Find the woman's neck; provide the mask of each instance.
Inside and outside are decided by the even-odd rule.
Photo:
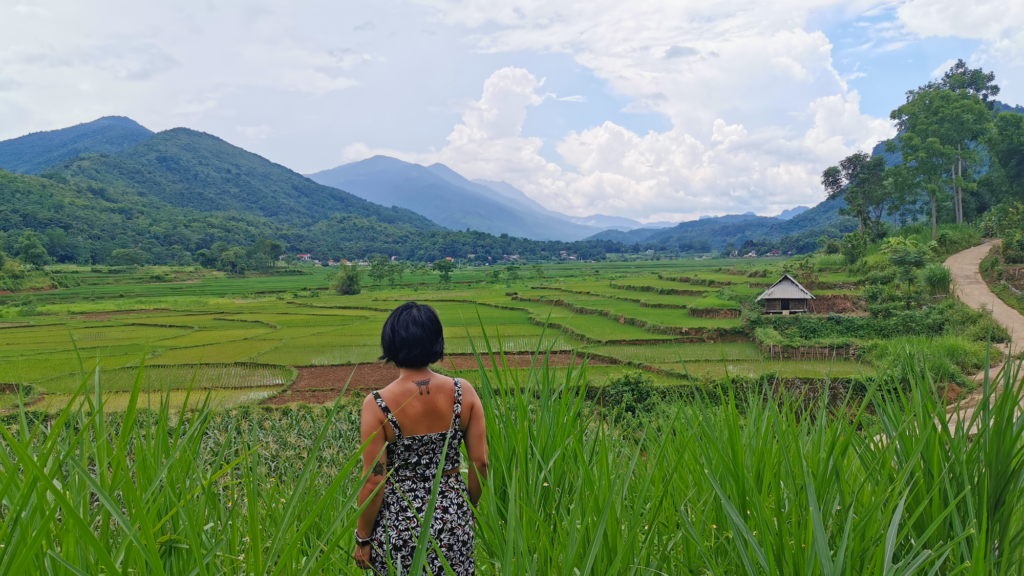
[[[405,379],[413,381],[421,381],[425,379],[429,379],[437,375],[427,367],[422,368],[400,368],[399,377],[401,379]]]

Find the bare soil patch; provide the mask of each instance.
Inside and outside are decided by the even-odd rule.
[[[812,313],[825,314],[833,313],[842,314],[847,314],[857,312],[859,308],[859,302],[857,298],[850,295],[840,294],[818,295],[815,300],[810,300],[810,305]]]
[[[379,363],[337,366],[297,367],[298,375],[294,383],[282,393],[263,402],[269,405],[282,405],[299,402],[322,404],[334,401],[345,389],[347,394],[363,395],[372,391],[382,389],[396,379],[399,373],[396,367]],[[470,370],[478,368],[477,359],[471,355],[452,355],[447,357],[440,363],[445,369]],[[532,363],[541,364],[531,354],[514,354],[504,356],[509,367],[528,368]],[[567,367],[574,361],[571,354],[553,354],[547,358],[550,367]],[[587,363],[591,365],[610,365],[611,363],[603,359],[591,358]],[[493,363],[489,357],[482,358],[485,369],[493,369]],[[583,357],[576,357],[575,366],[582,365]]]
[[[306,390],[294,392],[290,391],[268,399],[262,403],[268,405],[280,406],[292,403],[323,404],[332,403],[341,393],[341,389],[337,390]]]

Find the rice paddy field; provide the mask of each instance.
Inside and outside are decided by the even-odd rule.
[[[666,261],[554,264],[515,282],[489,282],[489,268],[458,270],[444,291],[430,274],[408,274],[394,286],[342,297],[328,289],[332,271],[313,268],[265,277],[233,278],[199,270],[117,271],[63,268],[69,287],[32,294],[35,314],[0,317],[0,574],[205,574],[255,575],[359,574],[351,555],[362,475],[359,414],[363,394],[389,384],[397,370],[377,362],[380,327],[392,308],[410,299],[432,304],[443,319],[448,355],[432,368],[473,382],[487,413],[490,470],[474,520],[477,575],[866,575],[1024,575],[1024,417],[1019,410],[1020,368],[1011,363],[979,385],[978,409],[963,419],[949,408],[925,356],[909,353],[893,366],[837,359],[793,360],[765,357],[735,314],[739,304],[771,281],[749,263]],[[936,339],[919,338],[918,348],[939,348]],[[851,291],[835,278],[835,292]]]
[[[150,394],[198,390],[216,391],[215,399],[226,407],[257,401],[326,402],[333,396],[287,392],[303,371],[321,367],[371,366],[378,360],[380,327],[390,310],[409,299],[432,304],[442,317],[448,354],[469,355],[489,348],[508,355],[537,352],[570,353],[597,358],[590,384],[597,387],[626,369],[645,369],[660,387],[685,386],[729,376],[791,378],[853,377],[872,373],[872,366],[852,361],[768,361],[744,333],[737,303],[719,291],[747,295],[759,292],[766,281],[751,265],[718,261],[669,260],[652,262],[553,263],[538,270],[523,265],[519,280],[493,282],[489,267],[456,269],[449,289],[440,290],[435,273],[412,270],[388,287],[365,286],[361,295],[339,297],[328,287],[337,270],[315,267],[283,269],[269,276],[237,277],[191,268],[106,269],[59,266],[50,271],[66,288],[32,293],[35,315],[0,319],[0,410],[13,410],[19,389],[31,407],[57,411],[85,378],[99,374],[104,390],[116,395],[132,388],[132,375],[141,366],[149,367],[142,389]],[[473,370],[442,364],[437,367],[473,379]],[[368,388],[356,375],[352,389]],[[707,310],[720,311],[723,317],[707,317]],[[8,295],[9,302],[26,295]]]

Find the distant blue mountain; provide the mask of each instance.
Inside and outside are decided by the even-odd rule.
[[[152,137],[154,133],[129,118],[116,116],[111,116],[63,129],[34,133],[0,142],[0,169],[15,173],[37,174],[54,165],[81,154],[100,153],[115,154],[138,144]]]
[[[805,206],[798,206],[793,208],[785,210],[775,218],[782,220],[788,220],[810,209],[809,207]]]
[[[344,190],[369,201],[388,206],[395,206],[414,211],[448,228],[459,230],[471,229],[498,235],[502,234],[538,240],[579,240],[600,232],[600,228],[578,224],[551,214],[520,192],[516,194],[508,190],[496,191],[490,186],[468,180],[446,166],[438,163],[427,167],[384,156],[374,157],[309,175],[310,179],[322,184]]]
[[[729,243],[738,248],[745,240],[770,240],[790,236],[802,236],[800,251],[812,250],[818,236],[822,234],[838,235],[856,229],[856,220],[838,215],[838,211],[845,204],[840,200],[823,202],[788,219],[757,216],[751,213],[702,218],[694,221],[684,222],[670,228],[658,230],[641,229],[625,232],[610,230],[597,234],[591,238],[617,241],[629,244],[638,243],[659,246],[674,250],[700,252],[720,250]]]

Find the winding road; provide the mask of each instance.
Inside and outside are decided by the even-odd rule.
[[[1016,354],[1024,350],[1024,315],[1007,305],[990,290],[980,274],[980,263],[999,240],[993,240],[957,253],[949,257],[944,264],[951,272],[956,285],[956,295],[965,303],[975,309],[992,311],[993,318],[1007,329],[1011,337],[1011,343],[999,346],[1005,353],[1010,352]],[[961,400],[958,405],[950,407],[949,414],[950,431],[955,429],[960,422],[971,422],[975,409],[982,399],[983,391],[980,387]],[[993,366],[989,371],[993,380],[1001,366]],[[985,378],[985,371],[973,378],[979,382]],[[1002,392],[997,388],[996,393]]]
[[[1012,339],[1013,353],[1020,352],[1024,345],[1024,315],[1007,305],[990,290],[982,277],[979,269],[981,262],[998,240],[986,242],[981,245],[959,252],[949,257],[945,262],[945,266],[950,269],[957,286],[957,295],[964,303],[978,310],[990,310],[994,318],[1008,330]]]

